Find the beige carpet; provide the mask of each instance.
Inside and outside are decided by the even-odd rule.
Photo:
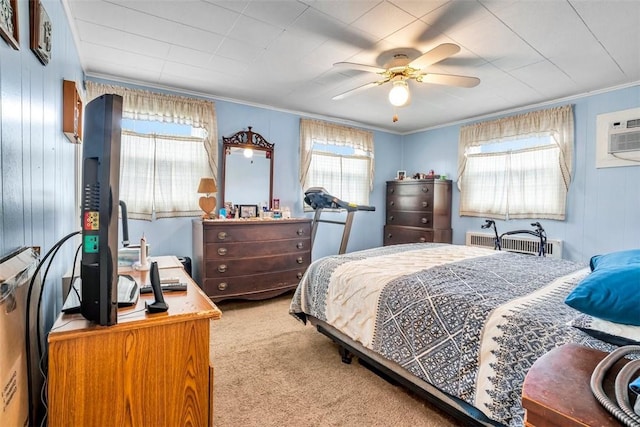
[[[218,427],[253,426],[405,426],[449,427],[460,425],[402,388],[391,384],[357,363],[356,359],[350,364],[342,363],[336,345],[309,325],[304,325],[287,313],[292,293],[279,297],[259,302],[236,301],[217,304],[223,313],[221,320],[214,321],[211,332],[213,360],[215,370],[214,391],[214,425]]]

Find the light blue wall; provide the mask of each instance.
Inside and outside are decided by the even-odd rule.
[[[569,103],[574,104],[575,134],[574,169],[567,200],[567,217],[566,221],[540,220],[550,238],[563,240],[563,258],[586,261],[593,255],[610,251],[640,247],[640,166],[596,169],[595,164],[596,130],[596,116],[601,114],[640,107],[640,85],[579,98],[543,108],[548,108]],[[461,124],[418,133],[403,137],[403,150],[402,167],[409,174],[433,169],[438,173],[445,173],[456,180],[458,136]],[[459,216],[459,191],[454,187],[452,228],[454,243],[464,244],[466,230],[479,231],[484,219]],[[514,229],[529,228],[530,220],[497,221],[500,232]]]
[[[40,246],[44,254],[62,237],[78,229],[79,223],[75,208],[75,160],[81,146],[68,142],[62,131],[62,79],[82,82],[82,70],[63,8],[59,1],[43,0],[43,4],[52,22],[53,30],[52,60],[44,67],[29,48],[29,5],[27,0],[18,0],[20,50],[15,50],[0,39],[0,248],[0,257],[22,246]],[[60,278],[72,259],[75,245],[70,240],[58,254],[48,274],[44,292],[45,324],[51,324],[57,312],[53,309],[56,299],[61,305]]]
[[[215,101],[219,139],[218,146],[220,160],[222,155],[222,137],[231,135],[250,126],[254,132],[261,134],[268,141],[275,144],[274,161],[274,198],[279,198],[281,206],[291,206],[293,216],[313,218],[313,213],[304,213],[302,204],[303,192],[298,180],[299,166],[299,115],[223,101]],[[374,131],[375,149],[375,180],[370,202],[377,210],[373,212],[360,211],[356,213],[349,239],[348,252],[382,245],[382,229],[384,222],[384,205],[385,181],[394,177],[401,158],[401,136],[383,132]],[[167,255],[192,256],[191,218],[172,218],[153,221],[129,221],[129,233],[131,241],[136,242],[144,234],[151,247],[152,255]],[[313,250],[313,258],[338,253],[344,227],[337,225],[321,223],[319,226]],[[344,213],[323,212],[322,218],[343,221],[345,217]]]

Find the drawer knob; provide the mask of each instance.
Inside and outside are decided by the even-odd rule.
[[[304,230],[301,228],[299,228],[296,233],[298,234],[296,235],[302,236],[304,234]]]
[[[304,247],[304,243],[302,242],[298,242],[296,245],[296,246],[298,249],[302,249]]]
[[[297,263],[299,264],[303,264],[303,260],[304,261],[302,257],[298,257],[296,260]]]
[[[422,207],[425,208],[429,206],[428,202],[427,201],[423,201],[422,203]]]
[[[218,239],[223,240],[225,240],[227,236],[227,233],[223,231],[221,232],[219,232],[217,236],[218,236]]]
[[[426,238],[424,237],[420,237],[419,241],[422,243],[425,243],[426,242]]]
[[[218,289],[221,291],[223,291],[227,289],[228,285],[226,282],[223,282],[218,285]]]
[[[218,266],[217,270],[221,273],[223,273],[227,271],[227,266],[224,264],[222,264]]]
[[[422,224],[426,224],[430,221],[428,219],[423,217],[422,219],[421,217],[421,222]]]
[[[393,221],[394,220],[394,216],[392,215],[389,216],[389,221]]]
[[[429,188],[425,186],[423,186],[421,190],[423,190],[421,191],[425,193],[429,192]]]
[[[390,233],[386,236],[390,239],[392,238],[392,234]]]
[[[394,193],[395,189],[393,187],[389,189],[389,193]]]
[[[298,271],[297,275],[296,275],[299,280],[303,277],[303,273],[299,272]]]
[[[395,202],[393,201],[391,201],[389,202],[390,206],[395,206]]]
[[[225,248],[218,248],[217,253],[222,256],[223,256],[227,254],[227,249]]]

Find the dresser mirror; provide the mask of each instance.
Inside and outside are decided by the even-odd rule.
[[[252,131],[252,127],[248,127],[248,131],[240,131],[229,137],[223,137],[223,171],[221,191],[223,206],[228,203],[235,205],[259,205],[266,202],[270,208],[273,198],[273,158],[274,144],[268,142],[259,134]]]

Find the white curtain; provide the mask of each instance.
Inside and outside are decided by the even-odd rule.
[[[338,197],[349,202],[364,205],[369,205],[369,195],[368,180],[363,178],[367,178],[369,173],[370,159],[367,157],[347,157],[332,153],[316,152],[311,156],[311,163],[304,188],[315,187],[324,187],[331,195],[339,195]]]
[[[154,158],[155,146],[151,135],[139,134],[123,130],[121,146],[120,185],[120,199],[126,201],[129,219],[140,219],[151,220],[153,212],[154,176]]]
[[[461,195],[460,208],[460,215],[473,216],[486,216],[495,218],[504,219],[507,206],[507,190],[506,183],[508,179],[508,157],[498,153],[490,153],[488,154],[478,154],[469,158],[464,174],[458,179],[458,186],[464,189],[464,197]],[[495,171],[502,171],[502,173],[495,173]],[[476,215],[476,211],[483,214]]]
[[[208,162],[202,157],[205,153],[201,138],[172,136],[168,138],[153,134],[142,134],[124,130],[122,136],[120,179],[120,198],[127,202],[128,216],[132,219],[152,220],[154,210],[156,218],[187,216],[197,216],[201,213],[195,193],[201,177],[210,175]]]
[[[340,146],[347,146],[362,151],[370,158],[369,165],[369,191],[373,190],[374,170],[374,145],[372,132],[316,120],[304,119],[300,119],[300,137],[301,141],[300,156],[300,171],[299,180],[303,189],[308,179],[309,170],[311,163],[311,159],[314,143],[319,143]]]
[[[534,149],[510,153],[510,177],[508,201],[509,205],[508,210],[510,218],[536,218],[564,219],[566,203],[566,192],[565,182],[561,170],[558,166],[559,150],[557,146],[547,146]],[[532,203],[535,208],[535,215],[531,215]]]
[[[217,176],[218,153],[217,144],[218,139],[215,106],[213,102],[201,99],[156,93],[148,91],[98,83],[91,81],[86,81],[88,101],[104,94],[116,94],[123,97],[123,117],[129,119],[155,121],[189,125],[195,128],[201,128],[206,131],[205,140],[205,146],[214,180]]]
[[[574,134],[573,105],[558,107],[465,126],[460,129],[458,156],[458,187],[461,193],[460,214],[471,216],[486,216],[499,219],[512,218],[538,218],[565,219],[567,190],[571,181]],[[521,138],[550,136],[551,145],[516,151],[478,154],[478,147]]]

